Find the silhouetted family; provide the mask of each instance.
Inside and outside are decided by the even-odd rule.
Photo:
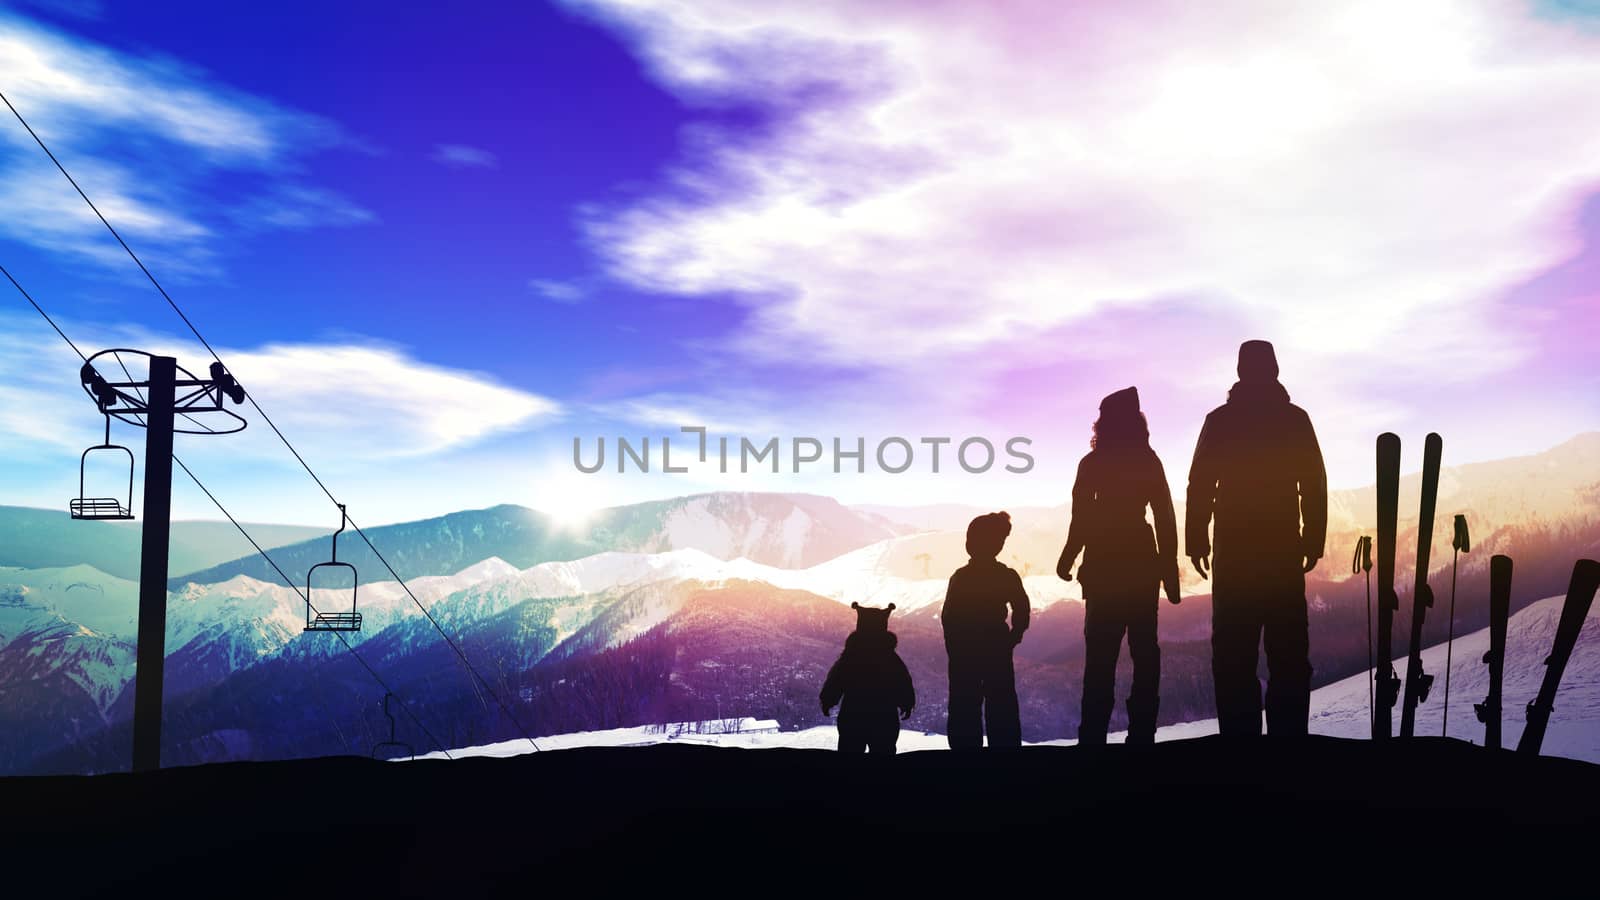
[[[1266,730],[1271,735],[1306,735],[1311,681],[1305,578],[1324,553],[1327,513],[1326,471],[1311,422],[1282,386],[1273,346],[1266,341],[1247,341],[1239,347],[1238,378],[1224,403],[1206,416],[1191,463],[1186,500],[1185,547],[1197,574],[1212,581],[1212,666],[1220,734],[1227,736],[1261,735],[1263,702],[1257,667],[1263,642],[1267,661]],[[1072,581],[1075,564],[1084,600],[1085,665],[1078,738],[1080,745],[1104,744],[1113,708],[1115,669],[1124,634],[1134,669],[1127,702],[1128,744],[1153,743],[1159,706],[1160,655],[1156,623],[1161,592],[1174,604],[1180,603],[1176,518],[1165,472],[1152,447],[1135,387],[1105,396],[1074,482],[1068,536],[1055,570],[1060,578]],[[1029,626],[1030,601],[1019,573],[997,560],[1012,527],[1007,512],[975,517],[965,535],[969,561],[951,575],[940,615],[948,658],[948,739],[951,749],[997,749],[1019,748],[1021,729],[1012,653]],[[887,627],[890,610],[854,605],[859,621],[824,683],[821,700],[825,715],[838,703],[839,750],[893,753],[900,726],[916,704],[912,681]]]

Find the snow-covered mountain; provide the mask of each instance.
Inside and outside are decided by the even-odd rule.
[[[104,714],[132,673],[132,644],[136,631],[137,584],[106,575],[87,565],[35,570],[0,568],[0,684],[17,685],[58,675],[92,700],[99,713]]]
[[[684,741],[742,748],[835,749],[837,730],[832,724],[782,732],[752,718],[727,718],[730,727],[688,731],[649,725],[545,736],[537,744],[544,750],[599,746],[636,746]],[[1563,678],[1541,753],[1600,763],[1600,610],[1599,606],[1589,615]],[[1545,672],[1543,661],[1553,642],[1563,597],[1551,597],[1532,604],[1509,619],[1503,692],[1503,747],[1515,748],[1525,723],[1525,707],[1537,694]],[[1483,701],[1488,691],[1488,670],[1481,660],[1490,643],[1486,629],[1456,638],[1452,655],[1448,737],[1482,744],[1484,726],[1475,717],[1472,704]],[[1322,688],[1312,693],[1310,731],[1315,734],[1358,739],[1370,736],[1367,678],[1365,673]],[[1424,669],[1438,675],[1431,698],[1417,708],[1416,733],[1423,736],[1444,734],[1444,667],[1449,646],[1437,645],[1423,651]],[[452,758],[516,756],[533,750],[521,739],[450,749]],[[1216,734],[1216,719],[1204,719],[1160,727],[1156,740],[1179,740]],[[904,731],[898,745],[900,752],[947,749],[947,740],[940,732]],[[1042,745],[1072,745],[1071,738],[1032,742]],[[1114,733],[1108,740],[1121,743],[1126,733]],[[435,751],[417,758],[445,758]],[[1405,658],[1395,661],[1403,672]]]
[[[372,528],[366,532],[403,579],[458,572],[479,561],[496,556],[521,569],[541,562],[574,560],[607,551],[651,553],[693,548],[723,559],[747,558],[778,567],[805,567],[909,530],[880,517],[851,509],[830,498],[801,494],[720,492],[599,509],[578,526],[542,511],[511,505],[454,513],[433,519]],[[242,573],[269,582],[276,573],[258,556],[247,557],[174,579],[173,588],[185,582],[216,583]],[[309,566],[328,559],[329,541],[322,539],[284,547],[272,553],[273,558],[295,581],[302,581]],[[370,577],[385,570],[361,539],[347,537],[340,556]]]

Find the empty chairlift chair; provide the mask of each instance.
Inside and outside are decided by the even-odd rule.
[[[337,538],[345,529],[347,518],[344,504],[338,504],[341,511],[341,527],[332,535],[332,555],[330,561],[316,564],[307,572],[306,593],[307,610],[304,631],[333,631],[340,632],[361,630],[362,616],[356,606],[358,579],[357,570],[352,564],[337,561]],[[352,582],[349,612],[338,612],[318,611],[312,603],[312,589],[316,570],[325,568],[341,568],[349,570]]]
[[[86,448],[80,459],[80,495],[69,502],[70,515],[74,519],[103,520],[130,520],[134,518],[132,511],[134,456],[127,447],[110,443],[109,438],[110,415],[106,414],[105,442]],[[114,497],[88,497],[85,490],[86,470],[89,454],[98,451],[119,451],[127,456],[128,468],[127,504]]]
[[[393,697],[392,693],[386,693],[383,700],[383,711],[389,725],[389,739],[374,745],[370,755],[375,759],[396,759],[403,755],[411,759],[415,758],[414,748],[407,743],[397,741],[395,735],[395,720],[389,709],[389,702]],[[397,754],[396,750],[403,751]]]

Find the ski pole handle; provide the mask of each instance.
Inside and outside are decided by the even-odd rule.
[[[1470,552],[1470,540],[1466,516],[1457,513],[1454,518],[1454,526],[1453,549],[1464,554]]]
[[[1372,565],[1372,558],[1371,554],[1372,540],[1371,536],[1360,536],[1357,543],[1352,563],[1352,575],[1363,571],[1370,572]]]

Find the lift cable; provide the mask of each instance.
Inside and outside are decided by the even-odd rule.
[[[0,98],[113,236],[198,340],[219,364],[223,364],[219,355],[110,222],[93,203],[76,181],[4,94],[0,91]],[[537,750],[537,746],[526,729],[461,650],[378,551],[364,531],[352,520],[351,525],[397,581],[472,674],[484,686],[528,742]],[[252,391],[245,394],[252,406],[323,492],[335,506],[340,506],[338,500],[256,400]]]
[[[483,684],[484,688],[516,726],[536,752],[540,749],[516,715],[493,689],[479,671],[472,665],[463,651],[434,618],[431,613],[412,592],[410,588],[356,523],[352,520],[351,525],[373,553],[422,612],[451,648],[459,657],[473,675]]]
[[[0,98],[76,191],[165,300],[199,341],[218,363],[222,362],[221,358],[120,234],[92,201],[60,161],[5,95],[0,91]],[[314,472],[256,401],[252,393],[247,393],[247,399],[327,496],[337,506],[338,502],[332,493]]]
[[[174,454],[173,459],[228,520],[246,539],[260,556],[268,562],[293,592],[307,603],[315,614],[319,612],[311,603],[310,597],[302,593],[299,588],[261,546],[187,466]],[[393,695],[402,708],[417,726],[445,755],[447,759],[451,758],[448,749],[427,728],[366,661],[342,633],[335,631],[334,633],[349,652],[387,693]]]
[[[173,459],[255,549],[278,573],[287,585],[310,606],[310,598],[303,595],[277,564],[257,542],[180,459],[174,454]],[[67,344],[87,363],[87,358],[46,312],[0,263],[0,271]],[[344,637],[336,632],[338,637],[347,649],[388,694],[395,693]],[[452,758],[442,742],[435,737],[399,697],[395,695],[402,708],[423,733],[443,752],[447,759]]]
[[[70,339],[54,321],[20,284],[2,264],[0,270],[32,307],[36,310],[79,357],[87,364],[88,358]]]

